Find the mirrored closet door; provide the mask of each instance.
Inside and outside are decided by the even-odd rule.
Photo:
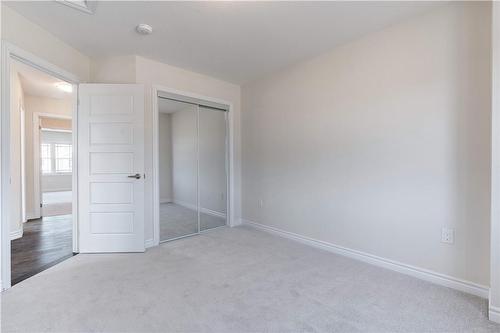
[[[200,231],[226,225],[227,199],[226,147],[226,114],[228,113],[223,110],[199,106],[199,194],[200,216]]]
[[[172,240],[196,234],[202,231],[226,225],[228,200],[227,195],[227,110],[165,98],[159,98],[159,121],[158,125],[159,133],[159,203],[160,241]]]
[[[171,100],[161,99],[160,103],[159,124],[159,174],[160,210],[159,214],[160,224],[160,241],[175,239],[198,233],[199,229],[198,210],[198,183],[197,130],[198,106]]]

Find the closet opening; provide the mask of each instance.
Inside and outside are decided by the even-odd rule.
[[[157,176],[158,201],[159,242],[164,242],[198,234],[204,231],[228,225],[228,212],[229,208],[228,189],[228,107],[221,105],[206,105],[199,101],[191,99],[182,99],[177,96],[158,96],[158,145]]]

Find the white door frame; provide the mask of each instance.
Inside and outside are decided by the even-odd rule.
[[[168,94],[178,95],[186,98],[186,100],[196,100],[205,101],[209,106],[213,103],[224,105],[228,107],[227,114],[226,131],[226,145],[227,149],[226,162],[228,175],[227,176],[227,219],[226,224],[231,227],[236,226],[237,222],[234,218],[234,167],[235,163],[234,156],[234,128],[233,103],[216,98],[201,95],[158,85],[152,85],[152,99],[151,103],[153,111],[153,175],[152,179],[153,197],[153,242],[152,246],[160,244],[160,230],[159,211],[160,207],[159,186],[159,119],[158,92],[164,92]]]
[[[26,126],[25,112],[24,105],[20,109],[20,128],[21,126],[20,134],[21,138],[20,139],[21,169],[21,229],[22,231],[23,227],[23,223],[27,222],[26,199],[26,154],[25,156],[26,148],[26,129],[25,131]]]
[[[33,191],[34,217],[32,218],[37,218],[41,217],[41,208],[42,198],[41,181],[40,158],[40,118],[42,117],[46,118],[72,120],[71,116],[50,113],[34,112],[32,126],[33,124],[33,167],[34,171],[33,176]],[[72,138],[72,142],[73,150],[74,151],[75,142],[73,142],[74,138]],[[76,165],[72,167],[76,170]]]
[[[500,200],[500,116],[500,63],[499,59],[500,55],[500,4],[493,1],[492,6],[492,89],[492,97],[491,158],[491,210],[490,243],[490,282],[489,305],[489,319],[500,324]]]
[[[58,67],[8,42],[2,41],[1,74],[1,106],[0,129],[0,170],[1,174],[0,183],[0,215],[1,219],[0,228],[0,255],[1,263],[0,268],[1,272],[0,277],[0,290],[4,290],[11,287],[11,258],[9,209],[9,190],[10,168],[10,112],[6,112],[10,109],[10,83],[11,61],[16,60],[72,84],[74,92],[73,105],[73,119],[72,123],[73,131],[73,143],[77,143],[77,94],[78,84],[81,80],[77,76]],[[78,242],[77,199],[78,197],[77,170],[73,170],[73,251],[78,253]],[[77,152],[75,148],[73,150],[73,166],[77,165]]]

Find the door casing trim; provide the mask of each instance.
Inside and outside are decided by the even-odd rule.
[[[40,124],[40,118],[45,117],[55,119],[68,119],[72,120],[71,116],[62,115],[51,113],[33,112],[33,117],[32,122],[33,130],[32,134],[33,142],[33,164],[34,168],[33,179],[34,199],[33,197],[34,209],[35,209],[34,214],[35,218],[41,217],[41,199],[42,195],[41,182],[40,149],[36,149],[40,144],[40,130],[38,127]],[[72,137],[72,145],[75,145]]]
[[[226,224],[231,227],[239,225],[238,221],[235,220],[234,210],[235,186],[234,172],[235,160],[234,131],[235,126],[234,109],[233,103],[217,98],[201,95],[186,91],[182,91],[169,87],[158,85],[152,85],[151,101],[152,111],[153,145],[152,149],[153,155],[152,181],[153,195],[153,240],[146,240],[146,247],[156,246],[160,244],[159,215],[160,202],[159,189],[159,119],[158,96],[161,92],[179,97],[185,97],[187,102],[191,102],[195,100],[207,102],[208,107],[215,104],[227,106],[226,137],[226,164],[228,173],[227,178],[227,220]]]
[[[77,130],[78,84],[82,81],[78,76],[63,69],[49,62],[6,41],[2,40],[1,59],[1,106],[0,129],[0,216],[1,220],[0,227],[0,258],[1,262],[0,267],[0,290],[4,290],[11,287],[11,258],[9,209],[9,196],[4,194],[9,193],[10,165],[10,85],[11,61],[15,60],[69,83],[73,84],[73,107],[72,118],[73,144],[77,145]],[[78,194],[77,171],[78,170],[74,169],[72,182],[73,190],[73,201],[72,205],[73,217],[73,252],[78,252]],[[78,153],[74,146],[73,151],[73,166],[77,165],[77,159]]]

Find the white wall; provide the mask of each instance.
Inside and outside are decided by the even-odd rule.
[[[173,201],[172,188],[172,153],[171,116],[170,114],[160,113],[159,116],[159,181],[160,203]]]
[[[26,117],[25,115],[26,141],[26,208],[28,216],[34,216],[34,196],[39,194],[34,194],[34,163],[33,159],[34,155],[33,138],[33,113],[49,113],[57,115],[72,116],[72,99],[58,99],[26,95],[25,99]]]
[[[96,83],[135,83],[136,73],[135,65],[136,61],[136,57],[133,55],[127,55],[129,56],[99,57],[91,58],[90,71],[91,82]]]
[[[490,113],[490,3],[464,3],[431,12],[342,46],[329,53],[285,69],[274,75],[250,83],[242,87],[243,217],[262,224],[488,286],[489,284]],[[442,226],[455,228],[455,244],[440,243]],[[259,199],[264,199],[264,206],[259,208]]]
[[[10,138],[11,142],[10,149],[10,198],[9,207],[11,208],[9,212],[10,218],[10,230],[11,234],[15,233],[19,234],[22,229],[22,197],[21,150],[21,107],[25,107],[24,94],[18,73],[15,71],[11,71],[11,93],[10,126]]]
[[[52,192],[67,191],[71,191],[72,187],[72,177],[71,172],[67,174],[45,175],[41,176],[41,188],[42,192]]]
[[[71,97],[64,99],[59,99],[44,97],[34,96],[26,94],[26,111],[32,113],[36,112],[43,113],[48,113],[56,115],[67,116],[72,116],[72,112],[73,102]]]
[[[197,200],[197,183],[198,179],[197,172],[198,163],[197,158],[197,109],[194,105],[181,111],[176,112],[171,115],[172,147],[172,187],[173,201],[182,205],[192,206],[196,206]]]

